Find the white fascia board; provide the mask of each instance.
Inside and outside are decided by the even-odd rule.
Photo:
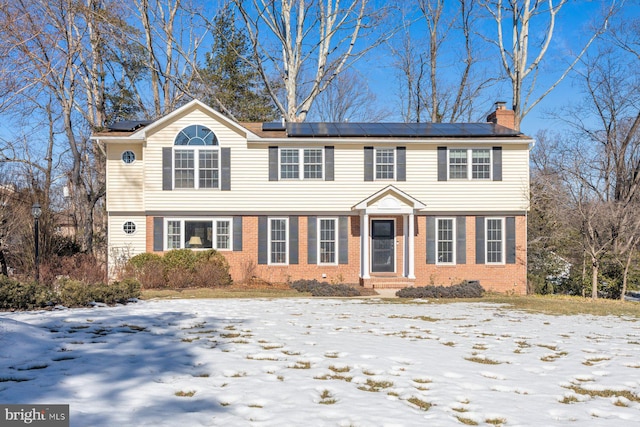
[[[247,138],[258,138],[257,136],[247,129],[207,105],[196,99],[195,99],[157,120],[147,126],[142,128],[130,136],[133,138],[139,138],[146,139],[147,133],[172,121],[190,109],[198,108],[213,116],[218,121],[244,135],[243,136]]]
[[[435,139],[431,138],[427,139],[416,138],[406,139],[355,138],[264,138],[256,137],[255,139],[247,137],[247,143],[252,144],[267,144],[290,145],[321,144],[360,144],[373,145],[378,144],[382,145],[387,144],[404,144],[408,145],[417,144],[438,144],[442,145],[451,144],[471,144],[512,145],[531,144],[534,140],[529,138],[523,139],[499,138],[485,139],[485,138],[445,139]]]

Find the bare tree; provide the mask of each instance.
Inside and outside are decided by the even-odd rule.
[[[552,44],[558,15],[562,8],[567,4],[568,0],[506,0],[484,1],[484,6],[496,23],[497,39],[488,38],[499,50],[502,67],[511,84],[513,109],[515,113],[515,125],[518,130],[523,118],[563,80],[575,66],[591,45],[606,29],[610,18],[618,6],[616,2],[611,2],[600,23],[578,53],[573,58],[558,78],[541,92],[535,92],[539,70]],[[532,31],[544,34],[540,46],[532,45]],[[511,36],[505,36],[506,31]]]
[[[400,72],[401,88],[399,92],[403,103],[403,116],[406,121],[456,122],[462,120],[470,120],[474,113],[474,106],[478,101],[484,89],[496,80],[478,74],[478,65],[482,58],[474,42],[476,34],[476,22],[479,16],[476,7],[476,2],[469,0],[458,0],[453,7],[442,0],[419,0],[418,5],[419,17],[415,19],[407,18],[407,27],[398,47],[392,47],[396,67]],[[424,26],[426,31],[424,39],[415,39],[416,30],[409,27]]]
[[[390,113],[381,109],[376,106],[376,96],[369,89],[364,79],[352,70],[348,70],[335,78],[332,83],[327,89],[318,96],[314,112],[308,116],[320,121],[331,122],[376,122],[384,120]]]
[[[364,43],[360,40],[366,36],[365,32],[377,24],[381,13],[370,11],[370,0],[350,0],[344,5],[338,0],[255,0],[249,1],[233,0],[239,10],[252,46],[253,53],[251,58],[247,58],[258,71],[277,107],[286,120],[293,122],[304,121],[318,95],[326,89],[336,77],[368,51],[379,44],[385,36]],[[284,91],[283,98],[279,96],[281,86]],[[272,79],[272,69],[278,75]]]

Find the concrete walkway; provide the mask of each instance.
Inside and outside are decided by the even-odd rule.
[[[391,288],[380,288],[374,290],[379,294],[378,297],[385,298],[397,298],[396,293],[399,289]]]

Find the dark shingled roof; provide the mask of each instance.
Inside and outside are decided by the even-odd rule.
[[[124,132],[131,132],[154,122],[151,120],[128,120],[124,121],[120,121],[108,126],[109,131]]]
[[[435,137],[515,137],[523,134],[518,131],[492,123],[316,123],[305,122],[301,123],[286,123],[287,137],[393,137],[412,138]],[[274,130],[275,124],[268,124],[268,129],[263,124],[263,130]]]

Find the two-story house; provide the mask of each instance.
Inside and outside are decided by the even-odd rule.
[[[486,290],[526,293],[526,232],[529,180],[529,150],[534,140],[513,129],[513,112],[499,105],[485,123],[443,124],[415,123],[237,123],[196,100],[153,122],[126,122],[93,136],[107,145],[107,182],[108,242],[112,260],[120,254],[157,253],[179,248],[214,248],[226,255],[235,281],[250,274],[275,283],[302,278],[360,284],[366,287],[394,287],[456,284],[463,280],[478,280]]]

